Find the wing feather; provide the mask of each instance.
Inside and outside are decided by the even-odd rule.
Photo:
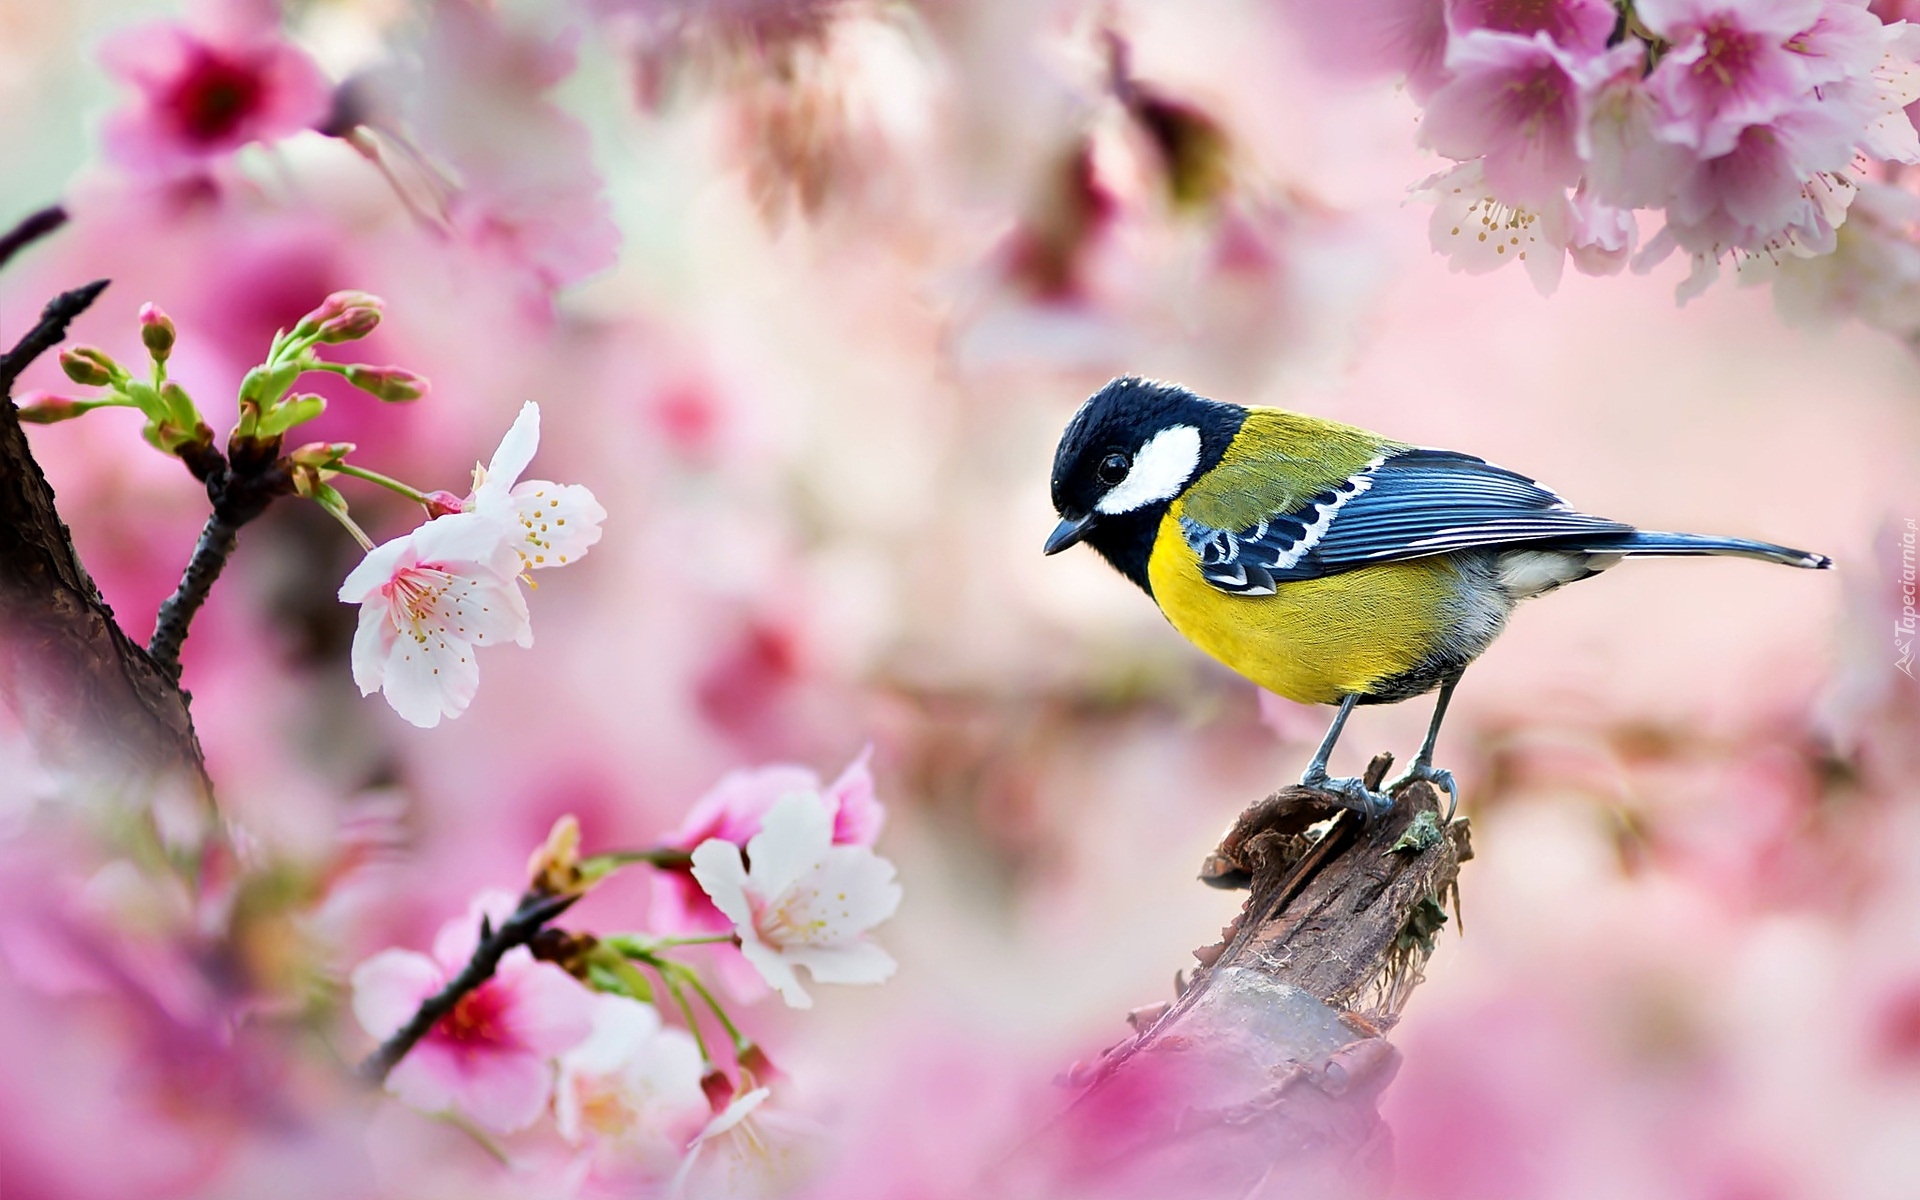
[[[1277,583],[1315,578],[1372,564],[1418,558],[1460,550],[1577,536],[1631,532],[1632,526],[1575,512],[1556,494],[1527,477],[1469,455],[1449,451],[1410,449],[1382,457],[1349,479],[1318,494],[1291,512],[1270,514],[1246,529],[1218,530],[1182,516],[1182,532],[1199,559],[1203,576],[1221,591],[1247,595],[1270,594]]]

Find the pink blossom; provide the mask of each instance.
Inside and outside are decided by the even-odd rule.
[[[108,118],[102,134],[107,155],[131,170],[174,175],[254,141],[273,141],[312,127],[326,115],[331,101],[329,85],[315,63],[303,52],[281,39],[273,23],[229,21],[202,28],[162,21],[118,31],[101,46],[104,66],[140,94]]]
[[[1479,275],[1513,262],[1521,262],[1540,294],[1551,294],[1563,274],[1568,233],[1572,217],[1565,194],[1553,193],[1538,208],[1504,203],[1489,192],[1479,160],[1465,163],[1416,185],[1415,196],[1433,201],[1436,206],[1428,224],[1432,248],[1448,258],[1450,270]]]
[[[816,983],[870,984],[882,982],[894,973],[896,962],[866,935],[895,912],[903,895],[892,864],[865,847],[833,844],[833,813],[820,796],[805,793],[784,795],[766,815],[761,829],[744,848],[719,838],[710,838],[692,851],[692,874],[731,923],[744,956],[791,1007],[810,1008],[812,999],[798,980],[796,969],[805,966]]]
[[[710,1110],[702,1088],[703,1062],[696,1042],[685,1030],[664,1027],[654,1007],[621,995],[604,994],[593,997],[592,1034],[562,1055],[555,1100],[556,1130],[570,1143],[589,1150],[595,1175],[607,1181],[639,1182],[668,1177],[679,1163],[680,1151],[702,1125]]]
[[[517,582],[518,556],[501,523],[479,513],[461,513],[432,519],[410,533],[374,548],[343,582],[337,594],[342,601],[362,605],[352,649],[353,676],[364,697],[379,689],[398,714],[416,726],[431,729],[445,717],[463,714],[477,691],[479,676],[475,648],[510,641],[528,647],[533,637],[526,604]]]
[[[860,753],[835,780],[823,787],[817,774],[808,768],[783,764],[730,772],[696,802],[680,826],[664,844],[689,851],[713,837],[742,847],[761,830],[763,818],[784,795],[819,795],[833,814],[832,842],[837,845],[872,846],[877,840],[885,819],[885,808],[878,800],[869,764],[871,748]],[[649,924],[659,932],[721,932],[731,929],[734,923],[718,910],[686,869],[656,871]]]
[[[1455,34],[1481,29],[1524,35],[1543,34],[1562,48],[1583,53],[1597,53],[1604,49],[1620,15],[1610,0],[1451,0],[1448,6],[1448,23]]]
[[[504,1134],[527,1127],[543,1113],[553,1092],[554,1059],[582,1042],[592,1030],[592,994],[558,967],[535,960],[525,948],[515,948],[502,958],[495,975],[467,995],[416,1044],[387,1077],[387,1089],[409,1106],[428,1112],[458,1111],[486,1130]],[[477,896],[465,915],[447,923],[435,938],[432,956],[391,948],[363,962],[352,974],[354,1014],[367,1033],[380,1040],[392,1036],[415,1014],[421,1001],[439,990],[468,961],[476,944],[483,915],[497,924],[510,916],[516,902],[509,893],[492,891]]]
[[[1584,179],[1599,201],[1628,208],[1665,206],[1682,176],[1696,160],[1689,148],[1662,139],[1657,132],[1663,121],[1663,107],[1644,82],[1647,46],[1631,37],[1587,64],[1582,77],[1589,90],[1588,153]]]
[[[547,93],[574,71],[573,38],[549,38],[516,24],[488,6],[452,2],[435,6],[421,57],[422,70],[402,102],[412,139],[456,181],[446,204],[448,220],[464,239],[525,271],[547,290],[573,284],[614,264],[620,238],[585,128],[550,99]]]
[[[1617,274],[1627,265],[1637,240],[1637,224],[1632,210],[1606,205],[1596,199],[1583,185],[1569,201],[1570,221],[1566,244],[1567,254],[1578,271],[1591,276]]]
[[[1508,203],[1539,204],[1571,187],[1581,175],[1585,146],[1585,103],[1574,60],[1542,32],[1527,37],[1477,29],[1452,39],[1445,60],[1454,78],[1431,98],[1421,132],[1422,143],[1460,162],[1483,158],[1483,174],[1493,194]]]
[[[599,539],[606,511],[584,485],[519,479],[538,449],[541,411],[535,402],[527,401],[486,468],[476,468],[474,493],[462,506],[502,525],[524,571],[559,567],[582,558]]]
[[[1832,226],[1837,223],[1823,202],[1835,184],[1814,177],[1843,169],[1852,161],[1855,126],[1837,106],[1815,102],[1783,112],[1768,122],[1742,129],[1728,153],[1696,163],[1681,180],[1667,210],[1667,229],[1680,248],[1699,254],[1731,249],[1758,250],[1786,239],[1815,253],[1830,249]]]
[[[1816,22],[1822,8],[1818,0],[1643,0],[1635,8],[1644,25],[1671,45],[1648,77],[1648,87],[1664,106],[1663,136],[1710,158],[1731,152],[1742,130],[1769,121],[1800,102],[1816,80],[1806,58],[1788,49],[1786,42]]]

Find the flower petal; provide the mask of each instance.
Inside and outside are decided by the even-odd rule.
[[[390,949],[376,954],[356,967],[351,976],[353,1013],[363,1029],[373,1037],[384,1040],[399,1030],[417,1011],[421,1002],[438,990],[445,981],[444,973],[432,959],[417,952],[400,949]]]
[[[378,594],[381,587],[389,583],[397,571],[418,561],[413,535],[409,534],[378,545],[367,553],[361,562],[348,575],[338,590],[338,599],[350,603],[366,603]]]
[[[479,671],[473,646],[442,636],[397,635],[388,654],[382,676],[382,689],[387,701],[399,716],[420,728],[435,728],[445,716],[459,716],[468,708],[477,691]]]
[[[751,889],[769,901],[777,898],[823,861],[832,843],[833,818],[824,801],[815,794],[785,795],[768,812],[759,831],[747,845]]]
[[[607,514],[588,488],[579,484],[566,485],[540,480],[519,484],[512,492],[513,521],[524,539],[517,545],[526,566],[537,569],[561,566],[580,559],[601,538],[600,526]]]
[[[751,906],[747,897],[748,873],[742,859],[740,847],[715,837],[702,843],[691,852],[692,874],[717,908],[739,927],[750,929],[752,920]]]
[[[813,1007],[811,997],[801,984],[787,955],[757,939],[742,934],[741,952],[750,964],[756,969],[767,984],[779,992],[790,1007],[804,1009]]]
[[[894,865],[865,847],[841,846],[828,849],[818,869],[795,885],[789,911],[797,917],[804,913],[804,924],[809,931],[803,942],[810,945],[829,945],[853,939],[893,916],[902,900],[902,889],[895,879]]]
[[[483,488],[503,494],[511,491],[537,451],[540,432],[540,412],[537,402],[529,401],[523,405],[489,463]]]
[[[552,963],[536,960],[525,947],[517,947],[502,958],[495,982],[511,996],[509,1024],[524,1046],[546,1057],[557,1057],[578,1045],[592,1033],[594,994],[568,973]]]
[[[515,562],[502,554],[507,548],[506,539],[498,525],[477,513],[462,512],[435,517],[416,529],[413,535],[418,562],[424,565],[485,567],[503,576],[515,574]]]
[[[390,616],[390,610],[384,601],[372,601],[362,604],[351,648],[352,677],[364,697],[380,689],[384,678],[386,662],[397,634]]]
[[[790,947],[784,957],[794,965],[806,968],[817,983],[849,984],[878,984],[890,978],[897,969],[897,963],[886,951],[873,942],[863,940],[830,945],[806,945]]]

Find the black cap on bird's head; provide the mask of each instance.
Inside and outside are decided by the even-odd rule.
[[[1045,553],[1054,554],[1084,540],[1150,593],[1145,567],[1154,535],[1169,502],[1183,491],[1193,479],[1218,463],[1246,417],[1245,408],[1203,398],[1182,387],[1125,375],[1110,382],[1088,399],[1069,422],[1056,451],[1052,477],[1052,499],[1062,519],[1045,544]]]

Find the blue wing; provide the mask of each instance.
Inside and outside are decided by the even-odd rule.
[[[1466,454],[1413,448],[1390,455],[1289,512],[1272,514],[1249,528],[1219,530],[1182,517],[1182,533],[1199,558],[1203,576],[1221,591],[1249,595],[1270,594],[1277,583],[1316,578],[1378,563],[1411,559],[1471,548],[1632,532],[1632,526],[1574,512],[1555,494],[1526,477]]]

